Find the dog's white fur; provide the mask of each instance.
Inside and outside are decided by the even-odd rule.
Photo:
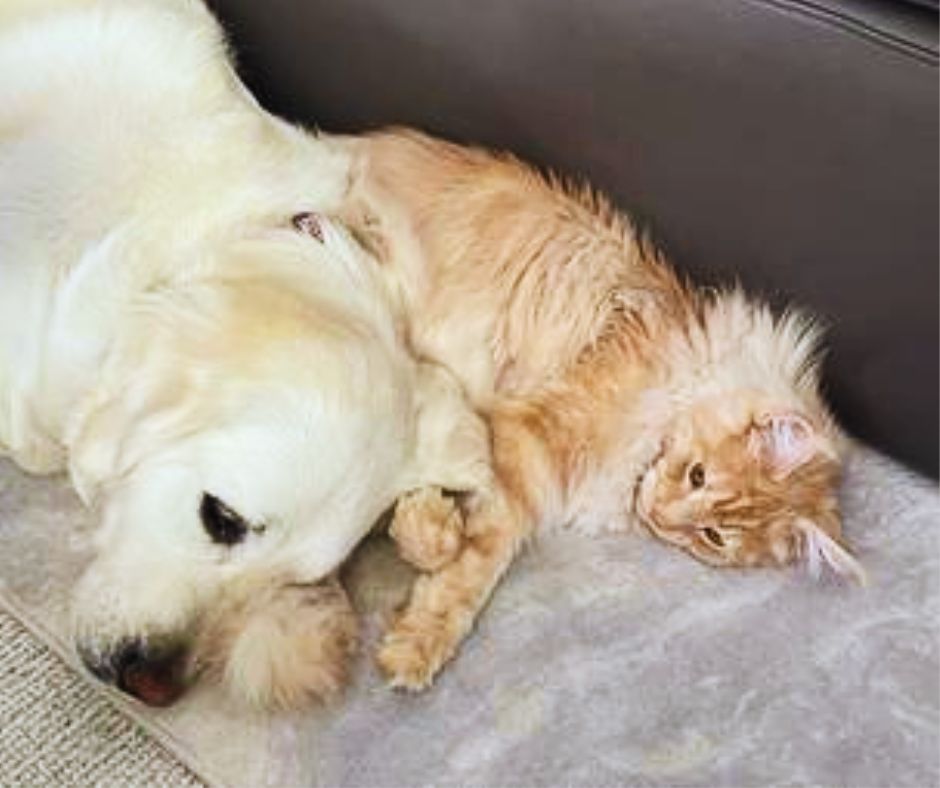
[[[459,388],[438,371],[414,364],[399,341],[396,318],[373,261],[337,226],[323,244],[292,229],[290,216],[304,210],[330,211],[346,193],[348,161],[341,151],[264,113],[241,86],[228,63],[219,28],[196,0],[1,0],[0,16],[0,448],[28,471],[49,472],[67,468],[81,497],[100,512],[97,558],[81,581],[75,604],[76,638],[87,661],[106,663],[112,650],[133,637],[155,647],[181,641],[205,644],[202,657],[252,700],[289,705],[328,689],[309,630],[297,589],[328,576],[399,493],[429,483],[460,489],[484,484],[485,432],[463,406]],[[197,513],[207,490],[258,527],[243,543],[228,548],[209,539]],[[348,622],[341,624],[340,653],[349,633]]]

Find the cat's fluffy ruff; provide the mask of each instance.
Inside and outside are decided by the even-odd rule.
[[[386,638],[379,659],[394,685],[424,687],[454,650],[520,545],[539,524],[567,524],[589,531],[626,527],[634,513],[660,537],[713,564],[789,563],[811,553],[843,573],[857,573],[849,554],[807,550],[806,527],[816,529],[836,545],[840,535],[835,490],[840,438],[819,396],[815,365],[816,331],[796,313],[779,319],[737,291],[709,295],[686,285],[601,197],[542,177],[514,159],[452,145],[399,130],[347,142],[357,170],[345,214],[380,257],[411,314],[411,340],[418,352],[448,365],[458,375],[490,422],[498,488],[468,500],[464,548],[454,561],[417,581],[411,602]],[[400,506],[412,554],[418,550],[416,498]],[[700,490],[688,484],[688,469],[700,459],[711,466]]]

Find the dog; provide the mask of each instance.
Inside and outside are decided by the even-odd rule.
[[[399,317],[375,262],[330,214],[347,190],[349,159],[340,147],[270,116],[253,100],[234,74],[219,25],[198,0],[3,0],[0,17],[0,449],[33,474],[67,471],[80,498],[96,512],[95,557],[75,589],[73,620],[75,647],[92,674],[150,705],[171,704],[200,672],[217,677],[236,695],[258,706],[293,707],[337,691],[357,636],[355,617],[333,573],[391,502],[409,490],[431,485],[457,490],[486,484],[487,436],[457,385],[440,367],[414,362],[402,340]]]

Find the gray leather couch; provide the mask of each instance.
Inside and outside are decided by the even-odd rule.
[[[271,110],[334,131],[354,131],[390,124],[410,124],[458,140],[508,148],[535,162],[588,178],[649,227],[674,260],[701,280],[723,282],[738,278],[777,303],[792,299],[815,310],[832,328],[826,383],[830,398],[849,431],[920,470],[936,475],[938,468],[938,145],[937,4],[928,0],[518,0],[469,2],[465,0],[218,0],[213,4],[232,34],[245,78]]]

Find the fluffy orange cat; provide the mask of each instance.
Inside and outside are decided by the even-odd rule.
[[[837,493],[842,439],[819,394],[816,364],[817,330],[796,312],[779,318],[738,291],[707,292],[688,286],[604,199],[588,189],[573,189],[512,159],[398,130],[347,140],[356,161],[345,218],[382,261],[405,306],[414,352],[451,368],[490,425],[495,486],[466,496],[459,505],[435,489],[418,492],[399,502],[392,531],[404,556],[427,571],[416,581],[409,604],[384,639],[378,660],[393,686],[425,688],[455,650],[520,548],[537,527],[560,523],[588,532],[625,529],[636,519],[658,537],[715,566],[779,566],[803,561],[816,574],[822,565],[861,581],[862,569],[842,545]]]

